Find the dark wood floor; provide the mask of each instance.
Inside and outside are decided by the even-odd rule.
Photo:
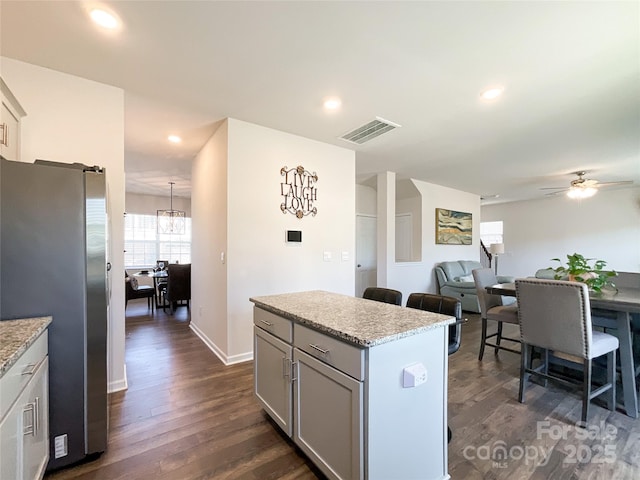
[[[253,398],[252,362],[226,367],[189,329],[187,308],[179,308],[174,317],[161,312],[149,317],[144,299],[128,303],[126,332],[126,359],[129,390],[111,395],[109,449],[99,459],[47,475],[50,480],[83,479],[108,480],[273,479],[314,479],[323,477],[267,418]],[[589,421],[589,438],[575,426],[580,417],[581,402],[578,395],[556,387],[531,386],[524,405],[517,402],[519,355],[503,351],[498,358],[489,350],[482,362],[478,362],[479,323],[476,315],[469,315],[469,323],[463,327],[462,347],[450,360],[449,415],[453,438],[449,446],[449,473],[453,479],[640,479],[640,421],[593,405]],[[495,458],[500,452],[507,452],[502,461]]]

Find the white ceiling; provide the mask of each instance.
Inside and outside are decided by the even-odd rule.
[[[125,165],[128,191],[168,195],[168,181],[175,181],[174,195],[189,195],[190,162],[223,118],[231,117],[356,150],[357,179],[363,182],[379,171],[396,171],[399,178],[415,178],[485,196],[499,194],[502,201],[541,197],[540,187],[568,185],[573,171],[586,170],[600,182],[626,180],[640,183],[640,2],[527,2],[523,1],[363,2],[118,1],[105,3],[120,16],[125,27],[117,34],[106,34],[89,23],[83,6],[94,2],[0,1],[1,55],[119,87],[125,90]],[[337,137],[379,116],[403,126],[364,145],[355,147]],[[479,100],[480,91],[497,83],[506,86],[501,99],[490,103]],[[336,95],[342,99],[342,109],[330,115],[322,110],[323,98]],[[165,138],[174,131],[185,139],[181,146],[170,145]]]

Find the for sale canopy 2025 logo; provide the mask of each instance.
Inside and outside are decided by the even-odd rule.
[[[285,166],[280,169],[280,175],[285,177],[284,182],[281,183],[281,194],[284,199],[280,206],[281,211],[284,213],[290,212],[300,219],[309,214],[313,216],[317,215],[317,208],[313,205],[317,198],[317,189],[314,184],[318,181],[317,173],[306,171],[304,167],[300,166],[289,169]]]

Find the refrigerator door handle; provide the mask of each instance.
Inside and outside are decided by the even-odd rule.
[[[110,271],[112,266],[111,263],[112,262],[107,262],[106,269],[108,271]]]

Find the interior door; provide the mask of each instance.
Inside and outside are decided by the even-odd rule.
[[[370,286],[376,286],[377,280],[377,217],[370,215],[356,215],[356,253],[355,292],[356,296],[361,297],[365,289]]]

